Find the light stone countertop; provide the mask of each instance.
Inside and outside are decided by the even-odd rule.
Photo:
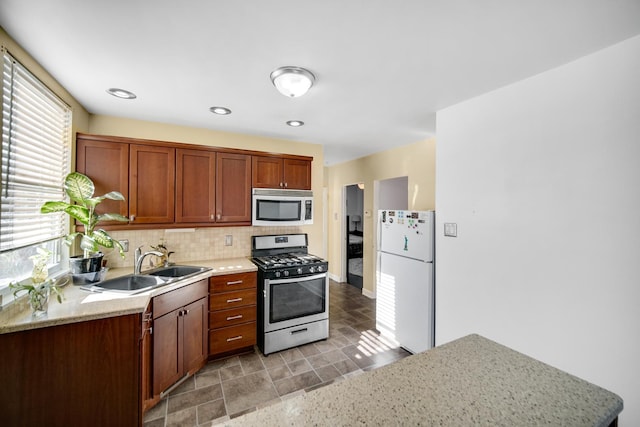
[[[212,269],[189,278],[142,293],[131,295],[115,292],[94,293],[83,290],[71,283],[62,288],[64,299],[60,305],[54,295],[50,297],[47,316],[33,320],[26,298],[21,298],[16,302],[0,310],[0,334],[64,324],[144,312],[151,298],[187,285],[211,276],[253,271],[257,271],[257,267],[247,258],[231,258],[233,259],[186,261],[178,264],[207,267]],[[133,273],[132,267],[122,268],[110,269],[107,273],[106,279]]]
[[[356,425],[377,426],[524,426],[542,425],[559,426],[608,426],[623,409],[623,400],[617,395],[478,335],[470,335],[419,354],[410,356],[392,364],[297,396],[228,421],[226,426],[352,426]]]

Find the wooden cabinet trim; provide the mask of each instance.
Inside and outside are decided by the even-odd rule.
[[[267,157],[275,157],[313,161],[313,156],[298,155],[282,153],[264,152],[252,150],[239,149],[224,147],[211,146],[177,142],[155,140],[117,136],[101,135],[87,134],[78,132],[75,138],[80,139],[96,141],[117,142],[131,144],[152,145],[164,147],[169,147],[186,149],[204,150],[225,153],[231,153],[249,155],[257,155]]]

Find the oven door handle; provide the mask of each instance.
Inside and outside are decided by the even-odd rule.
[[[320,279],[324,279],[327,277],[327,273],[326,272],[310,276],[299,276],[291,278],[281,279],[282,278],[274,279],[267,279],[264,281],[268,284],[272,284],[274,285],[287,283],[300,282],[310,281]]]

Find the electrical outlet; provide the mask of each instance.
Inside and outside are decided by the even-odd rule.
[[[128,252],[129,250],[129,242],[126,238],[125,240],[119,240],[119,243],[122,245],[124,252]]]
[[[225,238],[225,246],[232,246],[233,242],[233,236],[231,235],[226,235]]]

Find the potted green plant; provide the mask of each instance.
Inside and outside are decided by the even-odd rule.
[[[30,257],[33,260],[34,266],[29,282],[15,283],[10,283],[10,287],[14,292],[14,297],[17,298],[19,292],[24,291],[28,292],[28,299],[32,312],[32,317],[40,317],[47,314],[49,297],[51,292],[55,293],[59,303],[62,303],[62,295],[53,279],[48,278],[48,271],[47,264],[52,252],[42,248],[37,248],[37,254]]]
[[[112,239],[104,229],[96,229],[97,224],[103,221],[116,221],[127,222],[128,218],[116,213],[108,213],[100,214],[96,213],[96,207],[105,199],[124,201],[124,196],[116,190],[101,196],[94,196],[95,186],[90,178],[78,172],[72,172],[66,176],[63,188],[70,200],[70,204],[64,201],[48,201],[42,206],[40,211],[44,214],[58,212],[64,212],[84,226],[84,230],[80,232],[74,232],[67,235],[63,241],[70,246],[80,236],[80,247],[83,251],[83,255],[75,256],[70,258],[70,270],[76,284],[83,284],[87,282],[94,282],[100,280],[99,274],[102,269],[102,259],[104,254],[98,250],[100,246],[108,249],[117,248],[122,258],[125,256],[124,249],[119,241]]]

